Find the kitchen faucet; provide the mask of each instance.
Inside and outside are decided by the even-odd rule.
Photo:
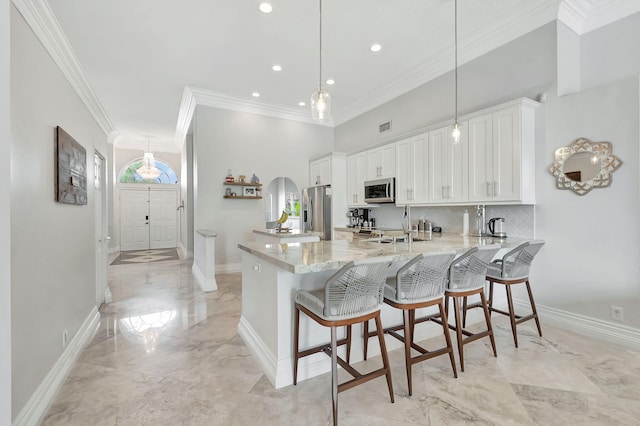
[[[410,244],[412,241],[412,228],[410,211],[410,207],[407,203],[404,208],[403,219],[403,233],[407,235],[407,240]]]
[[[486,231],[485,206],[486,205],[477,205],[476,207],[477,219],[477,232],[480,237],[484,237],[488,235]]]

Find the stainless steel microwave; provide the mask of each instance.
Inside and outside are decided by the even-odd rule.
[[[395,177],[368,181],[364,181],[364,200],[368,203],[391,203],[395,202]]]

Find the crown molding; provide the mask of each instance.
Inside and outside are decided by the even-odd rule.
[[[71,85],[105,134],[108,135],[115,131],[115,127],[89,83],[84,71],[54,14],[46,0],[12,0],[12,2]]]
[[[183,147],[197,104],[191,88],[189,86],[185,86],[179,110],[176,128],[175,141],[179,147]]]
[[[212,91],[196,87],[186,86],[184,89],[179,111],[175,137],[176,143],[181,147],[183,144],[197,106],[205,106],[261,115],[271,117],[296,121],[310,124],[333,127],[333,122],[319,123],[313,120],[309,111],[302,112],[298,109],[284,107],[252,101],[244,98],[235,97]]]
[[[579,35],[582,35],[607,25],[611,23],[636,13],[640,12],[640,2],[631,0],[563,0],[560,4],[558,14],[558,19]]]
[[[479,57],[488,52],[513,40],[536,28],[553,21],[557,18],[557,10],[558,0],[544,0],[533,9],[526,11],[516,19],[512,20],[506,25],[497,23],[493,25],[484,27],[481,32],[475,32],[459,42],[459,66]],[[428,60],[419,65],[407,73],[400,79],[375,91],[365,98],[362,98],[336,113],[334,117],[334,125],[340,125],[420,86],[452,70],[454,62],[454,52],[443,49]]]

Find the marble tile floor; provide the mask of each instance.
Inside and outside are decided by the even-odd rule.
[[[218,292],[204,294],[194,285],[190,261],[168,261],[156,263],[110,266],[109,282],[113,295],[113,303],[103,306],[101,324],[94,338],[83,351],[44,419],[43,425],[331,425],[330,378],[327,374],[275,391],[236,332],[241,310],[241,274],[218,275]],[[638,352],[581,336],[542,323],[544,338],[538,337],[533,325],[522,324],[519,331],[520,348],[514,348],[507,318],[493,314],[499,357],[491,356],[488,342],[478,341],[465,346],[466,371],[453,379],[447,357],[439,357],[414,366],[414,396],[408,397],[402,350],[390,351],[396,403],[390,403],[384,377],[340,394],[340,425],[640,425],[640,357]],[[380,361],[377,357],[358,365],[358,369],[376,368]]]

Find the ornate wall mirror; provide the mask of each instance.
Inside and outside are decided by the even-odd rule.
[[[555,151],[555,160],[548,170],[556,178],[556,188],[570,190],[579,195],[584,195],[594,188],[603,188],[611,185],[612,173],[621,166],[622,161],[612,154],[612,146],[610,142],[593,142],[585,138],[578,138],[568,146],[559,148]]]

